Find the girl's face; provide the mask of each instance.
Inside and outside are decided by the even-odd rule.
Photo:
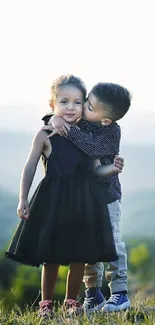
[[[84,102],[83,101],[83,95],[81,91],[77,88],[71,85],[60,86],[57,92],[56,98],[53,104],[54,113],[60,117],[61,117],[67,121],[65,122],[72,123],[70,124],[75,123],[81,117],[83,109]]]

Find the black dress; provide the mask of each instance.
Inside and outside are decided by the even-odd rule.
[[[43,162],[45,169],[45,176],[37,188],[30,202],[30,214],[27,220],[22,219],[16,231],[8,250],[5,254],[8,257],[23,264],[35,266],[45,263],[57,263],[63,265],[68,265],[72,262],[78,262],[91,264],[101,261],[112,261],[117,260],[117,256],[114,243],[109,215],[107,206],[105,202],[103,186],[97,180],[92,171],[92,161],[79,149],[73,144],[66,139],[56,134],[51,140],[52,148],[52,152],[48,159],[43,156]]]

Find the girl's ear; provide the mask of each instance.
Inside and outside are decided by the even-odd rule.
[[[49,102],[50,108],[51,106],[52,111],[54,111],[54,104],[53,100],[50,99]]]
[[[101,123],[103,126],[107,126],[111,124],[112,122],[112,120],[110,119],[106,118],[102,120]]]

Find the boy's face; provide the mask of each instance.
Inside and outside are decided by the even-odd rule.
[[[112,121],[111,120],[107,118],[108,105],[106,103],[100,102],[98,98],[92,93],[90,91],[90,93],[86,102],[84,105],[84,114],[83,114],[86,119],[91,122],[100,122],[104,124],[108,124],[106,123],[103,122],[105,121],[109,121],[108,123],[109,125]]]

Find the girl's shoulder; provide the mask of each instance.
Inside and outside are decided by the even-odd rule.
[[[46,140],[47,139],[47,135],[46,131],[45,131],[41,129],[38,131],[37,131],[33,138],[33,141],[38,141],[36,142],[40,141],[38,142],[42,141],[41,142]]]
[[[42,148],[48,144],[46,143],[50,143],[49,139],[47,137],[48,133],[47,135],[47,132],[41,129],[40,130],[36,132],[35,136],[33,137],[32,144],[33,147],[42,147]]]

